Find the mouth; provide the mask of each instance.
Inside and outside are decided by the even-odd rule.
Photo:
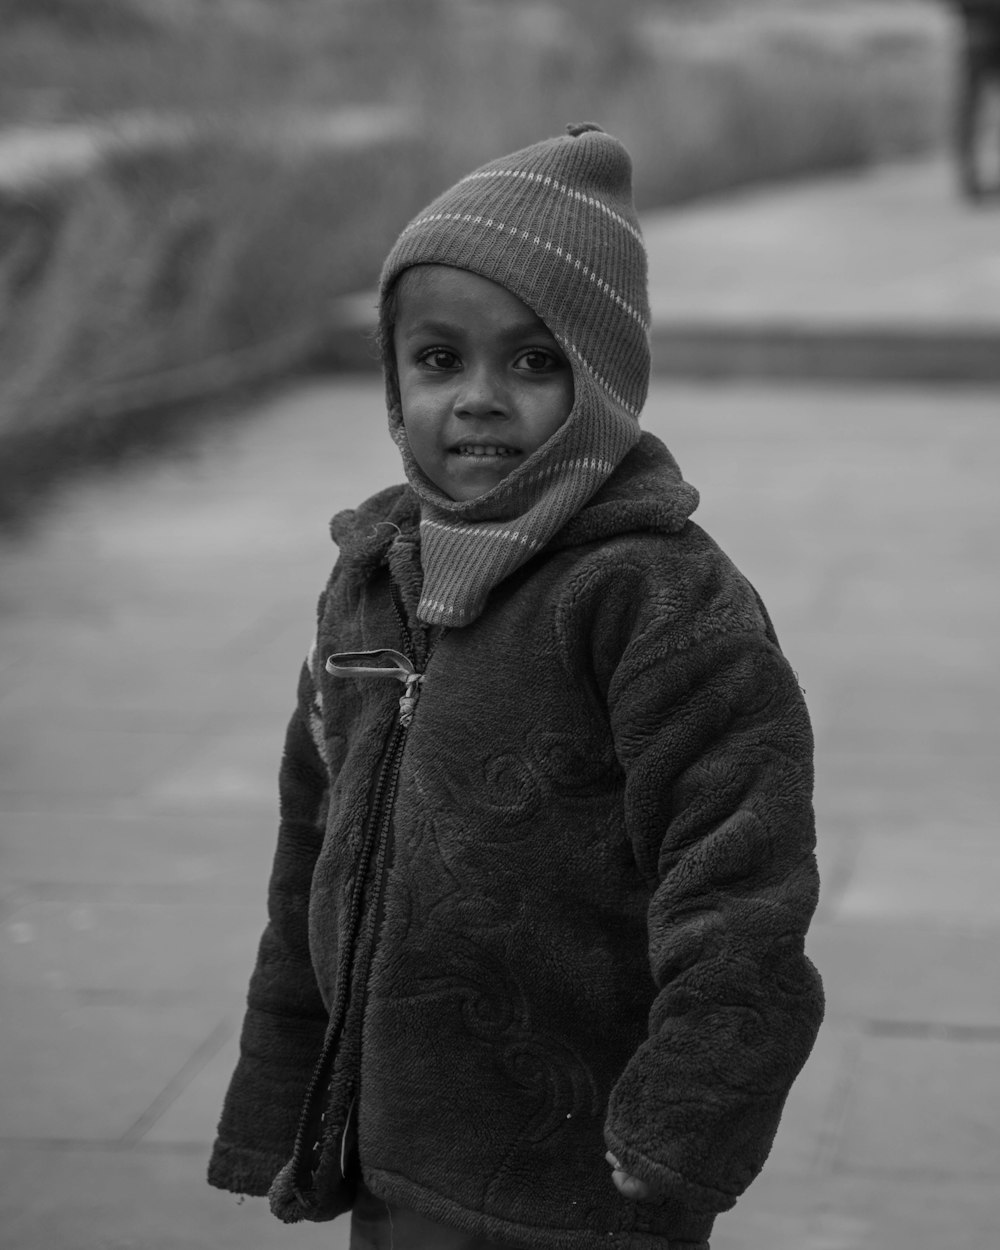
[[[514,457],[521,454],[520,450],[512,446],[503,444],[470,441],[457,444],[451,449],[452,453],[463,457],[474,458],[504,459]]]

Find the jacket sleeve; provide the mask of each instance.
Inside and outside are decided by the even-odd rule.
[[[656,993],[649,1017],[649,1032],[613,1087],[605,1128],[606,1142],[626,1171],[648,1182],[662,1196],[696,1211],[726,1211],[761,1169],[771,1146],[788,1090],[811,1050],[824,1011],[821,981],[802,948],[818,894],[812,802],[812,735],[802,694],[765,618],[762,626],[728,628],[727,632],[668,647],[648,630],[625,648],[608,688],[608,705],[617,749],[626,774],[626,824],[638,863],[654,888],[648,913],[649,957]]]
[[[228,1090],[209,1167],[208,1181],[219,1188],[255,1195],[266,1194],[275,1175],[291,1155],[301,1106],[324,1036],[328,1016],[313,973],[308,940],[308,910],[313,869],[323,840],[327,799],[327,773],[320,755],[321,733],[318,729],[312,677],[308,660],[300,678],[298,704],[288,726],[280,772],[280,816],[278,840],[268,892],[268,923],[263,934],[249,988],[238,1063]]]

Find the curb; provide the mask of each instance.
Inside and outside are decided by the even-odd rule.
[[[789,324],[779,323],[660,323],[655,327],[651,344],[654,375],[667,377],[700,378],[971,384],[1000,383],[1000,323],[995,329],[970,325],[894,326],[833,323]]]

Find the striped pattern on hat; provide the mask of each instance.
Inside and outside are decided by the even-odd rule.
[[[646,255],[632,199],[630,157],[619,141],[592,126],[584,126],[484,165],[447,190],[406,227],[387,258],[381,278],[382,332],[390,428],[403,456],[409,480],[422,500],[421,555],[426,580],[418,615],[428,622],[464,626],[479,614],[491,589],[534,554],[585,504],[639,439],[637,420],[646,397],[649,375],[649,315]],[[421,264],[449,265],[474,272],[505,287],[535,312],[554,335],[570,361],[574,379],[574,407],[566,422],[545,444],[487,494],[461,503],[444,496],[422,473],[410,453],[404,430],[392,354],[389,292],[404,269]]]

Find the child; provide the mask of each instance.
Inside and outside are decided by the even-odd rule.
[[[269,1198],[281,1220],[326,1220],[352,1208],[353,1250],[521,1247],[706,1250],[715,1214],[731,1207],[765,1162],[789,1087],[809,1052],[822,1016],[821,984],[802,947],[816,900],[810,727],[799,689],[755,591],[689,516],[698,500],[664,445],[637,427],[649,380],[646,264],[624,147],[594,126],[583,126],[475,170],[405,228],[382,271],[381,321],[390,426],[409,478],[332,521],[340,556],[319,606],[318,636],[302,673],[281,770],[281,822],[264,935],[250,989],[239,1064],[229,1089],[210,1170],[213,1185]]]

